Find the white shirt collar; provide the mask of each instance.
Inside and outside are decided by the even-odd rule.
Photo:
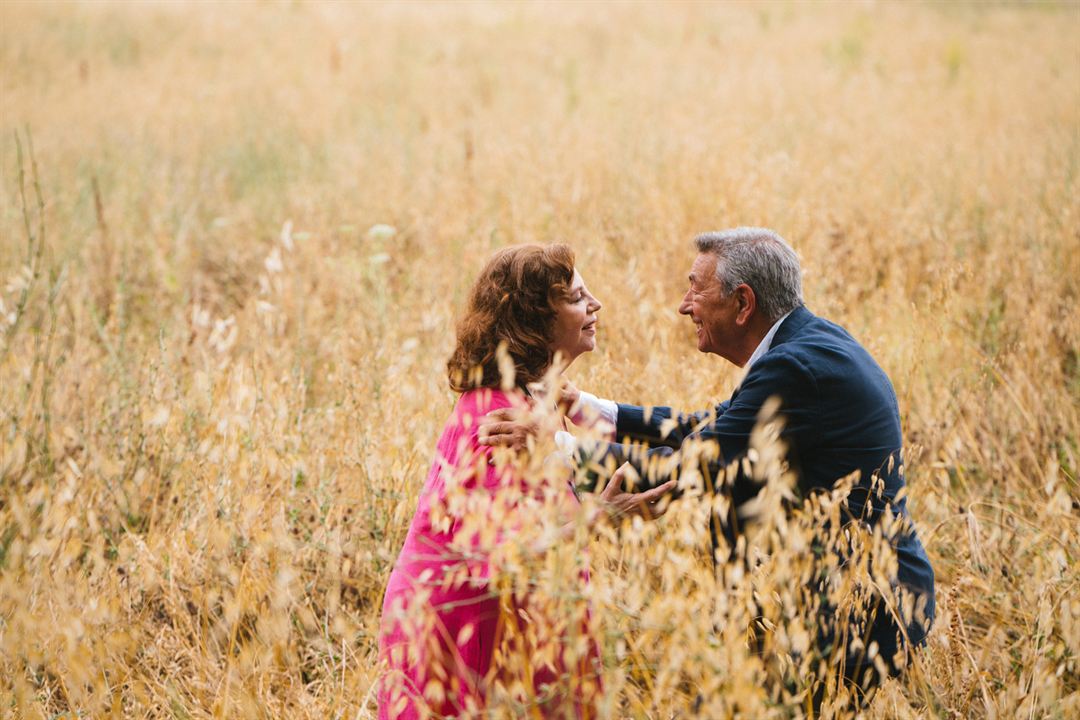
[[[761,341],[746,364],[745,369],[747,372],[753,364],[765,354],[767,353],[771,346],[774,337],[779,327],[784,321],[794,311],[789,311],[776,321]]]

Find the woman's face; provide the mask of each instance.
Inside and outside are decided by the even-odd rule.
[[[554,324],[551,348],[553,353],[561,353],[564,361],[568,364],[581,354],[595,349],[597,313],[603,306],[587,289],[579,273],[575,270],[571,282],[567,299],[558,304]]]

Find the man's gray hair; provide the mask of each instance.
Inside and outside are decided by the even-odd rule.
[[[759,310],[770,320],[774,322],[787,313],[803,304],[800,264],[795,251],[780,235],[769,229],[753,227],[739,227],[734,229],[700,234],[694,240],[699,253],[712,253],[718,256],[716,274],[725,293],[729,294],[739,285],[745,283],[753,289]]]

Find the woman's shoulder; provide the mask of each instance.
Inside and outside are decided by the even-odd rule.
[[[467,428],[474,426],[478,418],[490,412],[503,408],[528,406],[524,395],[516,391],[505,392],[497,388],[476,388],[465,392],[459,398],[455,407],[454,416],[459,423]]]
[[[468,390],[459,397],[456,406],[458,410],[467,410],[485,413],[502,408],[511,407],[527,407],[527,400],[522,392],[514,390],[507,392],[497,388],[489,388],[485,387]]]

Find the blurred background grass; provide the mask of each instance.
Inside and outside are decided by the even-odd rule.
[[[593,292],[604,302],[598,350],[570,369],[579,386],[616,399],[702,407],[729,394],[737,371],[695,351],[689,325],[675,315],[696,232],[744,224],[770,225],[790,240],[803,259],[808,307],[849,328],[894,379],[905,425],[912,510],[939,574],[941,616],[921,672],[878,702],[878,715],[1065,717],[1080,710],[1077,457],[1080,452],[1080,192],[1080,6],[1072,3],[981,5],[654,4],[10,3],[0,4],[0,327],[4,327],[0,444],[0,639],[5,713],[45,717],[64,712],[205,716],[244,713],[370,716],[380,596],[452,399],[443,376],[455,319],[472,278],[493,249],[512,243],[568,241]],[[693,698],[614,681],[616,716],[667,717]],[[44,203],[40,236],[28,160],[24,214],[15,152],[32,138]]]

